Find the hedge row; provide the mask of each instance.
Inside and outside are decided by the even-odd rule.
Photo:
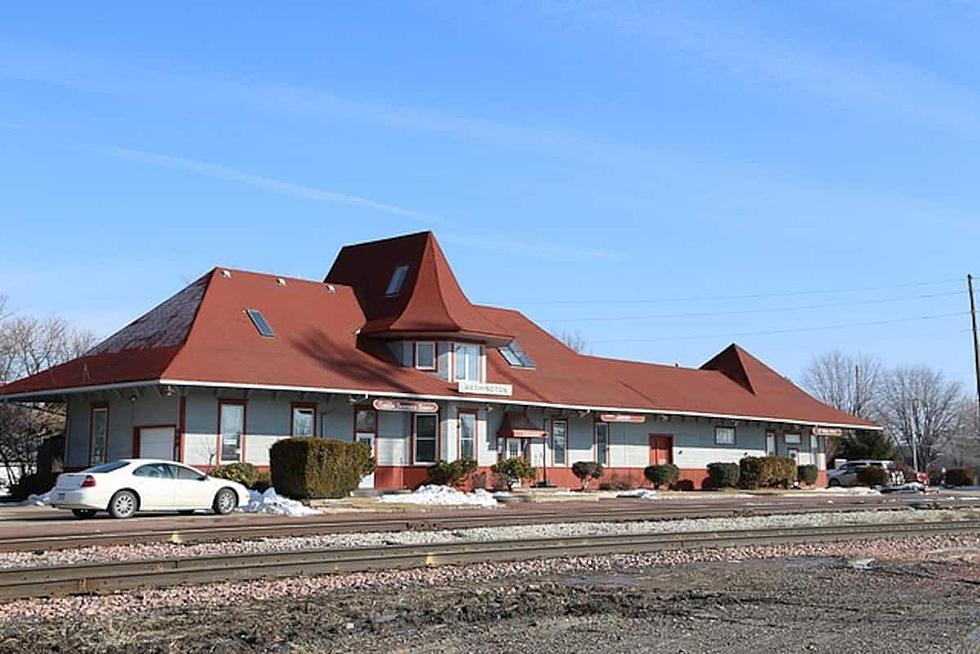
[[[375,470],[375,461],[367,444],[355,442],[304,437],[278,440],[270,449],[271,482],[279,493],[295,499],[328,498],[340,498],[348,495],[359,486],[361,478]]]

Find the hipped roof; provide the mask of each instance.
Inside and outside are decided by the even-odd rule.
[[[877,428],[868,422],[820,403],[737,345],[732,345],[698,369],[579,355],[517,311],[471,304],[465,297],[432,234],[424,233],[343,248],[325,283],[217,267],[92,350],[84,356],[0,388],[0,395],[24,398],[131,383],[154,382],[356,393],[436,399],[468,397],[477,401],[587,409],[702,415],[859,428]],[[535,368],[512,368],[494,347],[487,348],[487,381],[513,385],[512,397],[461,396],[455,385],[428,373],[399,365],[380,337],[426,331],[462,335],[487,334],[493,342],[516,338],[535,364]],[[407,276],[403,293],[397,298],[383,297],[394,265],[407,262],[416,269]],[[259,308],[275,332],[275,338],[261,337],[244,310]]]

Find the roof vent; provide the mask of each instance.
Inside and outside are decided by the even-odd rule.
[[[284,286],[286,285],[286,281],[284,278],[278,277],[276,280],[276,284],[279,286]]]
[[[229,278],[231,277],[231,273],[228,269],[225,269],[221,270],[221,276],[224,278]]]
[[[329,283],[325,285],[329,293],[335,293],[336,289],[334,285]]]

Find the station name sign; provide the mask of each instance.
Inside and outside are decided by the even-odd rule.
[[[380,398],[374,400],[372,404],[373,408],[379,411],[422,413],[438,413],[438,405],[433,402],[426,402]]]
[[[842,428],[836,428],[824,427],[816,426],[811,429],[811,434],[815,436],[824,436],[833,437],[842,436],[843,432]]]
[[[641,424],[645,422],[647,416],[635,414],[626,414],[604,413],[599,416],[601,422],[608,423],[624,423]]]
[[[458,381],[458,392],[464,394],[476,394],[500,396],[511,396],[513,392],[512,385],[508,384],[488,383],[469,381]]]

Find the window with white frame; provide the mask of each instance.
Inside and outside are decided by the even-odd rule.
[[[430,341],[426,342],[416,342],[414,348],[414,368],[421,370],[436,370],[436,343]]]
[[[437,438],[438,416],[434,414],[414,414],[413,463],[418,465],[435,463],[437,458]]]
[[[715,427],[715,443],[723,445],[734,445],[736,442],[736,431],[735,427],[725,426]]]
[[[106,454],[106,447],[108,431],[108,407],[94,407],[91,409],[90,440],[90,465],[97,465],[105,462]]]
[[[459,438],[459,458],[463,458],[476,459],[476,452],[477,413],[460,411],[458,420]]]
[[[481,376],[481,352],[482,348],[478,345],[457,343],[454,348],[455,368],[455,379],[458,381],[482,381]]]
[[[553,461],[553,465],[558,466],[562,466],[567,465],[567,436],[568,424],[566,420],[553,420],[551,433]]]
[[[595,449],[596,461],[604,466],[608,465],[609,435],[609,424],[598,421],[595,425]]]

